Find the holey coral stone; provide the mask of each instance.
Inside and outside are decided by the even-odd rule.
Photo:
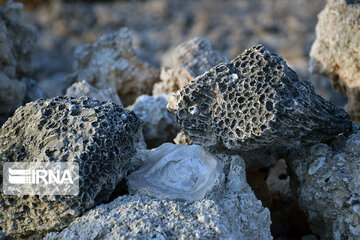
[[[202,75],[196,78],[181,89],[170,98],[167,108],[171,111],[175,112],[177,120],[183,129],[187,131],[193,143],[211,147],[220,148],[225,147],[232,150],[249,150],[272,144],[287,145],[299,140],[307,143],[318,142],[329,138],[342,132],[348,131],[351,127],[351,121],[347,113],[342,109],[331,104],[315,93],[313,87],[310,82],[299,78],[295,72],[287,66],[283,58],[272,53],[261,45],[257,45],[241,54],[229,63],[221,63]]]
[[[183,199],[191,201],[203,199],[206,194],[220,177],[222,172],[222,163],[214,156],[205,150],[201,146],[195,145],[190,146],[186,145],[177,145],[169,143],[164,144],[148,153],[148,163],[142,168],[128,176],[128,183],[130,190],[139,192],[148,195],[162,198]]]

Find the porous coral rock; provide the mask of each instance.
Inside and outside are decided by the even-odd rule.
[[[128,107],[129,109],[134,111],[137,116],[143,121],[143,134],[148,148],[152,148],[160,146],[163,142],[170,142],[176,135],[180,128],[175,119],[174,114],[166,109],[167,101],[167,96],[165,95],[153,96],[143,95],[138,97],[133,105]]]
[[[306,143],[315,143],[333,137],[339,133],[348,131],[351,127],[351,121],[347,113],[342,109],[331,104],[315,93],[312,84],[298,77],[296,73],[286,65],[284,60],[261,45],[257,45],[243,53],[227,64],[220,64],[190,82],[175,94],[170,97],[167,108],[176,114],[176,119],[183,129],[187,131],[193,143],[202,145],[212,149],[220,149],[224,147],[231,150],[242,151],[254,149],[275,144],[285,146],[300,140]]]
[[[98,206],[73,222],[70,226],[59,233],[51,233],[44,239],[49,240],[95,239],[99,238],[110,239],[117,239],[121,238],[128,239],[244,239],[272,239],[270,232],[270,212],[262,206],[260,201],[255,197],[245,178],[245,165],[242,159],[236,156],[217,155],[225,163],[224,170],[227,179],[221,183],[213,194],[207,194],[205,199],[191,202],[181,200],[159,199],[142,195],[128,196],[121,196],[109,204]]]
[[[160,76],[161,82],[154,85],[154,89],[153,93],[158,94],[171,93],[181,88],[196,77],[202,74],[212,67],[221,62],[226,60],[217,53],[218,52],[213,51],[209,42],[209,41],[203,38],[196,37],[196,38],[190,40],[177,46],[172,54],[172,67],[162,67]]]
[[[36,32],[33,26],[23,23],[22,19],[23,5],[19,3],[8,1],[4,7],[0,7],[0,119],[6,119],[12,114],[15,109],[23,104],[26,92],[26,81],[21,78],[31,75],[31,56],[36,39]],[[2,121],[0,121],[1,126]]]
[[[164,143],[159,147],[150,151],[147,156],[146,165],[140,169],[130,174],[127,179],[129,187],[131,191],[141,192],[151,196],[176,199],[183,199],[191,201],[196,200],[202,200],[207,192],[218,182],[222,172],[222,163],[214,156],[205,150],[201,146],[195,145],[177,145],[169,143]]]
[[[104,89],[98,89],[90,85],[87,81],[83,80],[83,81],[75,83],[66,90],[66,95],[71,97],[75,97],[75,98],[83,96],[87,96],[93,99],[98,100],[106,101],[110,101],[118,105],[122,106],[121,100],[120,99],[117,94],[115,89],[114,88]]]
[[[17,237],[26,237],[34,233],[43,234],[50,231],[58,231],[69,225],[71,221],[86,210],[108,199],[117,184],[126,174],[131,165],[132,158],[137,150],[137,145],[141,140],[141,123],[134,113],[110,102],[92,100],[86,97],[78,98],[59,97],[51,99],[35,101],[17,109],[13,117],[7,120],[0,130],[0,166],[5,162],[58,162],[62,161],[79,163],[80,181],[80,194],[76,196],[21,196],[11,196],[0,193],[0,227],[5,233]],[[0,167],[0,176],[4,170]]]
[[[159,80],[159,72],[137,58],[132,47],[132,34],[127,28],[123,28],[114,33],[102,35],[96,43],[92,44],[86,44],[78,47],[75,52],[75,66],[76,72],[68,77],[69,81],[81,81],[85,79],[93,86],[100,89],[115,88],[120,98],[125,106],[132,104],[137,97],[143,94],[150,94],[154,83]]]
[[[360,224],[358,220],[360,216],[359,206],[360,198],[360,131],[358,127],[354,125],[354,130],[352,134],[346,138],[342,135],[338,137],[335,144],[328,145],[324,143],[320,143],[309,147],[300,147],[289,156],[288,163],[291,170],[291,175],[290,182],[301,207],[307,215],[311,229],[323,239],[360,239]]]
[[[313,44],[310,52],[311,58],[310,63],[312,71],[322,74],[330,78],[335,89],[341,92],[344,96],[348,98],[348,102],[346,109],[350,114],[353,120],[360,122],[360,57],[359,50],[360,28],[359,16],[360,14],[360,5],[359,1],[332,0],[328,0],[327,4],[318,17],[318,22],[316,28],[316,40]]]

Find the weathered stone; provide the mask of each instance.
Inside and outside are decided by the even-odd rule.
[[[172,67],[163,67],[160,76],[161,82],[154,85],[154,94],[168,94],[176,91],[180,89],[197,76],[202,74],[212,67],[221,62],[226,60],[217,53],[218,52],[213,51],[210,44],[208,40],[198,37],[191,40],[181,44],[177,47],[175,49],[172,55]]]
[[[191,202],[179,200],[159,199],[142,195],[128,196],[121,196],[109,204],[99,206],[95,209],[89,211],[83,216],[74,221],[70,226],[59,233],[50,233],[45,240],[56,239],[95,239],[99,238],[110,239],[195,239],[272,239],[270,232],[270,220],[269,211],[262,206],[260,201],[256,199],[245,178],[245,165],[242,159],[236,156],[217,155],[225,164],[224,171],[226,177],[212,194],[207,194],[205,199]]]
[[[96,43],[83,45],[77,48],[75,52],[75,56],[76,60],[75,65],[76,72],[69,76],[69,82],[86,80],[92,85],[100,89],[115,88],[120,98],[125,106],[132,104],[139,95],[152,93],[153,84],[159,79],[159,74],[158,70],[152,68],[145,63],[140,61],[136,56],[132,47],[132,36],[126,27],[114,33],[102,35]]]
[[[43,234],[50,231],[58,231],[69,225],[72,220],[83,213],[87,209],[91,208],[108,199],[117,184],[126,174],[131,165],[132,158],[137,150],[137,145],[141,140],[141,123],[135,114],[113,103],[94,100],[84,97],[78,99],[66,97],[59,97],[51,99],[35,101],[17,109],[13,117],[7,120],[0,130],[0,164],[7,162],[57,162],[61,161],[72,162],[78,162],[80,166],[80,194],[76,196],[24,196],[11,196],[0,193],[0,227],[5,233],[18,237],[26,237],[32,234]]]
[[[175,119],[174,114],[166,109],[167,99],[165,95],[153,96],[143,95],[138,97],[133,105],[128,107],[129,109],[134,111],[137,116],[143,121],[143,132],[144,138],[147,144],[148,148],[152,148],[160,146],[163,142],[169,142],[173,140],[180,128]]]
[[[313,45],[310,53],[311,57],[310,63],[312,71],[322,74],[330,78],[335,89],[341,92],[344,96],[348,98],[348,103],[346,108],[353,120],[360,122],[360,59],[359,50],[360,28],[359,18],[360,12],[360,5],[359,1],[332,0],[328,0],[327,4],[318,17],[318,23],[316,27],[317,38]]]
[[[102,89],[98,89],[90,85],[87,81],[83,80],[83,81],[75,83],[66,90],[66,95],[72,97],[79,98],[77,97],[87,96],[91,98],[92,99],[104,101],[110,101],[118,105],[122,106],[122,105],[121,101],[114,88]]]
[[[307,143],[315,143],[332,137],[351,128],[351,121],[347,113],[342,109],[331,104],[315,93],[312,84],[298,77],[296,73],[286,65],[285,61],[279,56],[270,52],[261,45],[257,45],[237,57],[228,64],[220,64],[190,82],[186,86],[170,97],[167,108],[175,113],[179,124],[189,135],[193,143],[202,145],[212,149],[220,149],[224,147],[231,150],[240,151],[255,149],[263,146],[280,145],[285,146],[300,141]]]
[[[308,147],[301,147],[293,151],[289,157],[288,162],[291,172],[290,182],[301,207],[307,215],[311,229],[323,239],[360,239],[360,224],[358,220],[360,216],[359,206],[360,198],[360,131],[358,128],[347,138],[342,135],[335,140],[333,144],[329,145],[321,143]]]
[[[9,0],[4,7],[0,7],[0,126],[2,123],[1,119],[4,120],[10,116],[16,108],[22,105],[25,97],[26,86],[26,82],[20,79],[31,74],[31,56],[36,39],[36,32],[34,27],[24,23],[22,19],[23,5],[20,3],[15,3]]]

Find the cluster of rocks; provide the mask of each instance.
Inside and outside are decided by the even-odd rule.
[[[4,43],[3,79],[4,89],[24,89],[21,94],[10,94],[17,99],[0,100],[0,115],[6,118],[21,105],[0,129],[0,164],[7,162],[78,162],[80,177],[80,194],[75,196],[21,196],[0,194],[0,239],[7,238],[1,231],[15,238],[74,239],[270,239],[287,236],[292,226],[289,215],[294,215],[302,225],[299,229],[301,239],[356,239],[360,237],[359,210],[360,128],[341,107],[336,106],[317,95],[311,83],[296,74],[282,58],[261,45],[256,45],[230,61],[212,49],[208,39],[196,38],[181,44],[170,54],[172,63],[159,70],[146,63],[133,47],[131,32],[126,28],[102,36],[95,43],[82,45],[75,50],[76,63],[75,71],[63,79],[63,87],[54,90],[61,96],[46,99],[37,83],[29,78],[32,69],[30,60],[35,31],[21,22],[22,5],[10,2],[0,12]],[[341,6],[340,15],[357,8],[359,4],[332,0],[324,10]],[[346,77],[338,67],[330,73]],[[29,46],[19,44],[24,38]]]

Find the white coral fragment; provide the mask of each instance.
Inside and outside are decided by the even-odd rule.
[[[149,195],[162,198],[183,199],[191,201],[199,200],[203,199],[205,195],[212,187],[222,172],[222,164],[217,158],[205,150],[201,146],[195,145],[177,145],[169,143],[165,143],[159,147],[149,152],[147,162],[145,166],[129,175],[128,180],[128,184],[131,191],[135,191]]]

